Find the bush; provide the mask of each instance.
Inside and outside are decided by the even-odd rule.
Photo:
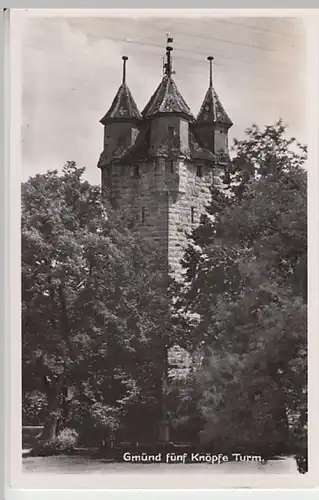
[[[308,459],[307,452],[306,448],[303,452],[298,455],[297,455],[294,457],[296,461],[297,466],[299,473],[304,474],[308,472]]]
[[[44,441],[39,441],[33,449],[31,454],[34,456],[45,456],[65,454],[69,454],[73,452],[77,443],[78,439],[78,433],[73,429],[65,428],[54,438],[52,440]]]
[[[43,428],[43,426],[22,426],[22,447],[24,450],[28,449],[32,449],[34,443],[38,440],[41,435]]]
[[[295,412],[291,419],[290,446],[291,451],[295,458],[298,470],[302,474],[308,473],[308,433],[307,424],[308,422],[307,403],[304,392],[304,400],[299,403],[299,411],[295,411]]]
[[[46,395],[37,390],[27,392],[23,395],[22,404],[22,420],[23,426],[41,426],[45,420],[47,409],[47,402]]]

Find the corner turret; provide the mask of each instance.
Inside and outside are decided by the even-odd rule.
[[[139,129],[139,125],[142,118],[135,101],[126,82],[126,63],[128,59],[126,56],[123,56],[123,71],[122,82],[116,94],[109,110],[100,121],[104,126],[104,146],[98,166],[103,168],[112,163],[113,159],[123,151],[134,144]]]
[[[229,153],[228,148],[228,130],[233,124],[226,112],[213,86],[213,73],[212,68],[213,56],[208,56],[209,66],[209,86],[194,125],[197,135],[203,144],[215,155],[222,157],[228,157]]]

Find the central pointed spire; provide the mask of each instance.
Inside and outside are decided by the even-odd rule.
[[[165,74],[169,77],[173,76],[172,75],[172,62],[171,53],[173,50],[174,49],[170,46],[167,46],[166,49],[166,57]]]
[[[164,75],[161,82],[142,112],[143,117],[146,118],[160,114],[174,113],[185,116],[192,121],[194,118],[188,106],[180,93],[172,76],[175,73],[172,68],[172,60],[171,53],[174,48],[170,45],[173,41],[173,38],[167,36],[166,56],[166,60],[164,64]]]
[[[214,59],[214,57],[212,56],[208,56],[207,58],[208,62],[209,60],[210,70],[209,87],[212,88],[213,86],[213,72],[212,63]]]

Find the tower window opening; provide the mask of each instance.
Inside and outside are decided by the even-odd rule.
[[[171,173],[174,173],[174,163],[172,159],[169,163],[170,167],[170,169]]]
[[[134,167],[134,177],[139,177],[139,172],[140,174],[139,170],[139,166],[138,165]]]
[[[195,208],[193,207],[191,207],[191,223],[194,223],[195,215]]]
[[[145,221],[145,207],[142,207],[141,215],[141,219],[143,225]]]
[[[203,168],[200,164],[199,166],[198,164],[197,169],[196,175],[201,178],[202,178],[203,174]]]
[[[175,127],[171,126],[169,126],[168,129],[168,134],[170,138],[174,138],[176,134],[176,130]]]

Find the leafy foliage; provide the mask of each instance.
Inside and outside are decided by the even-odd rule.
[[[50,440],[42,441],[38,441],[32,451],[32,456],[38,456],[61,455],[70,454],[74,452],[78,439],[78,433],[73,429],[65,428],[55,437]]]
[[[65,426],[74,408],[84,404],[85,411],[74,417],[79,425],[84,424],[79,419],[95,418],[92,408],[112,408],[124,417],[130,407],[153,407],[158,400],[162,373],[162,345],[167,343],[170,299],[169,282],[163,269],[163,257],[153,248],[149,248],[117,220],[100,193],[99,188],[91,185],[82,179],[84,170],[77,168],[74,163],[67,163],[61,177],[55,172],[35,176],[22,185],[22,250],[23,348],[24,392],[35,387],[46,393],[48,405],[48,419],[42,437],[55,438],[58,422],[64,419]]]
[[[267,441],[272,443],[274,449],[293,453],[299,448],[295,434],[301,430],[305,435],[307,382],[307,280],[307,184],[304,166],[307,151],[293,139],[285,140],[285,128],[281,121],[261,132],[256,125],[247,131],[247,139],[235,143],[235,156],[226,173],[224,191],[212,190],[212,202],[199,227],[194,231],[184,260],[187,282],[178,307],[190,317],[197,317],[197,325],[192,330],[192,348],[202,352],[203,362],[195,377],[194,386],[199,394],[197,409],[205,418],[206,424],[201,436],[203,442],[226,442],[251,450],[259,446],[266,449]]]
[[[295,140],[285,138],[285,125],[280,121],[262,131],[256,125],[249,129],[245,140],[235,142],[233,159],[226,168],[223,191],[213,187],[211,203],[198,228],[193,231],[183,262],[186,272],[185,284],[175,283],[167,276],[164,256],[143,241],[120,221],[101,196],[100,189],[82,180],[84,171],[69,161],[60,177],[55,171],[35,176],[22,185],[23,388],[26,408],[33,412],[40,399],[31,404],[30,391],[45,395],[46,420],[41,440],[43,453],[51,453],[62,428],[74,428],[83,442],[92,440],[95,432],[98,441],[115,440],[117,435],[128,441],[156,440],[163,399],[171,422],[173,440],[200,439],[202,446],[226,452],[241,451],[269,455],[281,452],[295,454],[301,473],[307,469],[307,180],[304,168],[306,149]],[[163,394],[163,374],[167,368],[166,352],[170,352],[169,386]]]
[[[22,424],[26,426],[41,426],[44,420],[47,408],[47,400],[46,395],[42,392],[36,390],[28,392],[24,393],[22,408]]]

